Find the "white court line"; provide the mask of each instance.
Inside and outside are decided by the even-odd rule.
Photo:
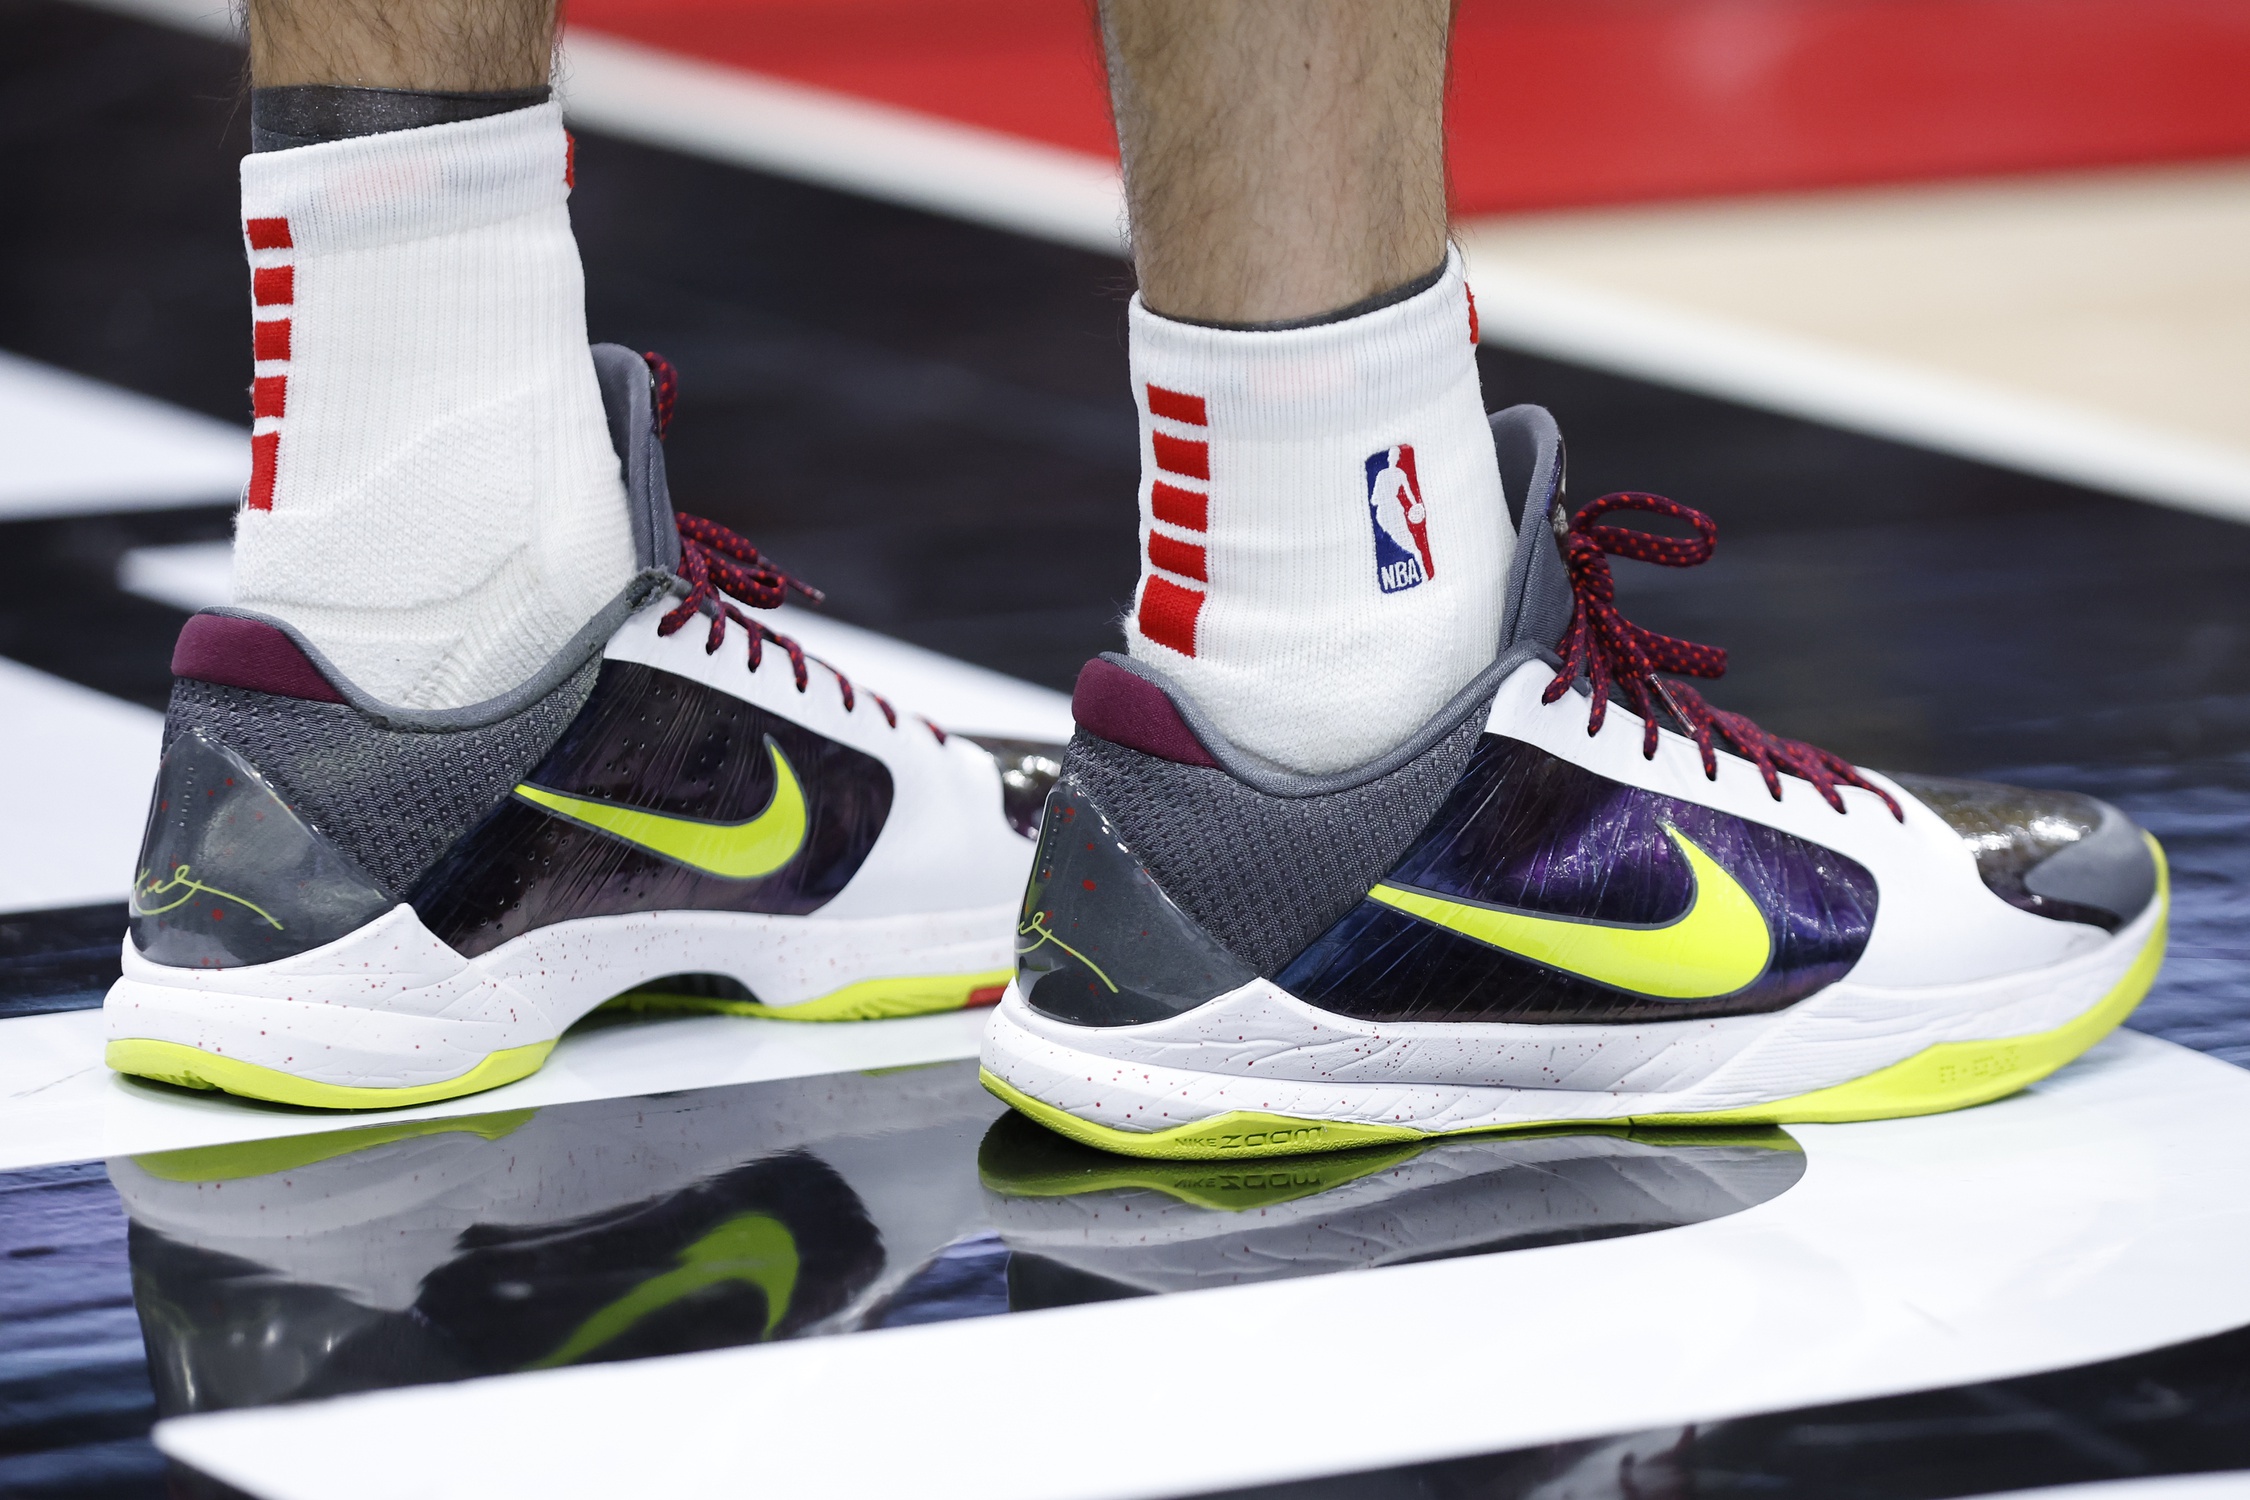
[[[862,686],[881,693],[897,705],[959,733],[1064,743],[1073,731],[1069,696],[792,605],[763,613],[771,624]],[[191,612],[231,601],[230,543],[204,542],[132,549],[119,561],[119,587]]]
[[[12,520],[63,515],[230,502],[237,498],[250,470],[247,431],[209,417],[21,357],[0,352],[0,519]]]
[[[1495,340],[1551,356],[2164,505],[2250,521],[2250,454],[2037,396],[1738,322],[1621,296],[1517,267],[1477,247],[1473,231],[1464,236],[1484,326]],[[666,147],[795,177],[1091,250],[1119,252],[1125,213],[1116,169],[1099,158],[580,31],[568,36],[561,80],[567,110],[586,125]],[[236,34],[214,0],[84,0],[97,5],[211,34]]]
[[[159,751],[162,715],[11,661],[0,661],[0,789],[0,912],[124,901],[131,883]]]
[[[0,1171],[160,1151],[318,1133],[399,1120],[431,1119],[833,1073],[920,1065],[975,1057],[987,1015],[981,1010],[888,1021],[815,1023],[729,1017],[674,1017],[596,1026],[567,1034],[541,1070],[527,1079],[465,1098],[395,1111],[342,1113],[260,1105],[225,1095],[196,1093],[128,1080],[103,1066],[103,1013],[87,1010],[0,1020]]]
[[[1806,1176],[1785,1194],[1741,1213],[1661,1233],[1318,1277],[174,1419],[155,1429],[166,1453],[266,1500],[512,1500],[728,1494],[988,1500],[1118,1500],[1330,1474],[2021,1375],[2134,1353],[2250,1323],[2240,1246],[2250,1234],[2250,1073],[2171,1045],[2125,1032],[2023,1096],[1956,1114],[1862,1125],[1793,1127],[1807,1154]]]
[[[232,544],[228,540],[143,546],[128,550],[118,561],[116,583],[120,589],[190,613],[232,603]]]
[[[81,0],[92,8],[106,10],[156,24],[167,25],[206,37],[242,43],[243,33],[234,0]]]

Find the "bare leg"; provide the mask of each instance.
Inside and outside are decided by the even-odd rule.
[[[549,81],[556,22],[556,0],[250,0],[248,22],[252,76],[256,86],[327,85],[424,90],[492,91],[536,87]]]
[[[1492,660],[1512,538],[1478,386],[1473,305],[1456,259],[1447,253],[1442,120],[1450,7],[1446,0],[1104,0],[1101,11],[1141,286],[1131,314],[1132,374],[1142,424],[1142,578],[1126,631],[1128,650],[1195,700],[1236,747],[1297,772],[1322,776],[1369,764],[1405,741]]]
[[[1446,224],[1442,124],[1449,0],[1103,0],[1101,11],[1142,293],[1150,309],[1181,320],[1243,324],[1309,318],[1376,296],[1431,271],[1444,257]]]

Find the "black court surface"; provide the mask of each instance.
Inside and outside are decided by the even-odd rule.
[[[83,1045],[115,960],[121,904],[25,902],[0,917],[0,1493],[8,1496],[693,1494],[1251,1495],[1281,1497],[1949,1497],[2097,1484],[2094,1495],[2250,1494],[2250,620],[2250,530],[1487,345],[1488,404],[1545,403],[1571,442],[1573,501],[1628,487],[1672,495],[1718,520],[1717,559],[1692,572],[1620,566],[1621,601],[1636,620],[1731,652],[1715,701],[1871,765],[2082,789],[2116,802],[2166,844],[2177,899],[2169,961],[2130,1029],[2026,1095],[1956,1116],[1855,1127],[1534,1135],[1224,1167],[1132,1163],[1071,1146],[1008,1114],[975,1084],[975,1015],[832,1028],[597,1015],[537,1078],[477,1099],[368,1119],[259,1107],[106,1077]],[[1134,431],[1122,336],[1129,277],[1120,261],[582,130],[575,202],[595,337],[665,351],[684,382],[671,447],[675,492],[825,588],[840,620],[1053,690],[1115,638],[1134,578]],[[248,372],[232,175],[247,134],[233,47],[55,0],[0,0],[0,349],[238,424]],[[127,557],[225,540],[224,503],[0,514],[0,657],[121,704],[160,709],[182,606],[120,584]]]

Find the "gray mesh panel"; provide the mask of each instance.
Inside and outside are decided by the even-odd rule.
[[[1482,706],[1423,755],[1384,777],[1344,791],[1296,799],[1257,792],[1218,769],[1179,765],[1079,732],[1071,742],[1064,773],[1091,793],[1126,844],[1178,906],[1228,949],[1263,975],[1275,973],[1346,911],[1388,870],[1443,802],[1481,735],[1485,712]]]
[[[601,665],[597,656],[550,694],[509,719],[476,728],[431,733],[383,728],[349,705],[316,703],[187,679],[174,681],[164,742],[191,728],[237,752],[265,775],[283,797],[390,894],[402,894],[427,867],[536,765],[587,700]]]

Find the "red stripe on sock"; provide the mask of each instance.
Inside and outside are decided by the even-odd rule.
[[[1151,384],[1146,387],[1150,412],[1155,416],[1198,426],[1207,425],[1206,404],[1204,398],[1174,391]]]
[[[258,268],[253,271],[253,291],[255,303],[260,306],[284,305],[293,303],[293,267],[283,266]]]
[[[253,379],[253,418],[282,418],[285,412],[287,376],[267,376]]]
[[[287,361],[290,357],[290,319],[282,318],[254,322],[254,358],[258,361]]]
[[[575,136],[566,131],[566,147],[564,181],[567,191],[574,190],[575,182]]]
[[[1151,531],[1148,540],[1148,559],[1154,567],[1186,577],[1207,581],[1206,548]]]
[[[1168,472],[1205,481],[1209,480],[1208,445],[1203,442],[1178,439],[1159,433],[1151,433],[1156,466]]]
[[[1148,639],[1192,658],[1196,653],[1196,636],[1198,615],[1206,597],[1202,592],[1185,588],[1160,577],[1150,577],[1144,584],[1138,612],[1139,629]]]
[[[246,220],[246,229],[249,246],[254,250],[269,250],[294,248],[287,218],[281,217],[266,217]]]
[[[1470,342],[1475,345],[1480,342],[1479,318],[1472,289],[1464,283],[1464,289],[1467,300]]]
[[[251,440],[253,465],[246,501],[248,509],[270,511],[272,507],[279,434],[270,432],[253,436]]]
[[[1208,495],[1171,485],[1159,480],[1152,484],[1151,507],[1156,519],[1183,529],[1201,532],[1208,530]]]

